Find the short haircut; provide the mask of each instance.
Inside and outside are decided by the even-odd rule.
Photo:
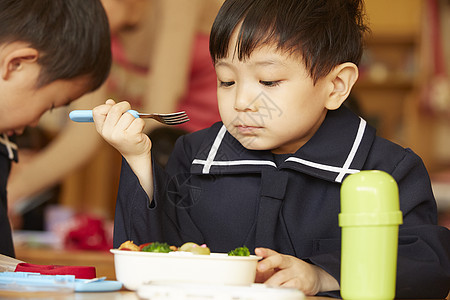
[[[42,66],[36,86],[41,87],[56,80],[69,80],[81,76],[87,75],[90,80],[90,91],[95,90],[105,81],[109,73],[111,65],[111,51],[109,26],[107,17],[100,0],[0,0],[0,44],[22,41],[39,51],[38,63]]]
[[[301,55],[307,69],[314,82],[325,76],[336,66],[345,62],[352,62],[358,65],[363,51],[363,37],[368,28],[364,23],[365,14],[362,0],[226,0],[216,18],[211,31],[210,42],[210,53],[214,63],[227,56],[230,39],[236,28],[241,25],[235,50],[235,54],[239,60],[246,60],[256,48],[268,44],[274,44],[280,50]]]

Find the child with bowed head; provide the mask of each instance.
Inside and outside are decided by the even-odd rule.
[[[114,239],[115,246],[129,239],[137,243],[163,241],[177,245],[190,241],[208,245],[213,252],[226,252],[244,244],[264,259],[258,263],[256,280],[272,286],[296,287],[308,295],[323,294],[339,296],[340,256],[340,230],[338,222],[341,183],[347,175],[364,170],[382,170],[392,175],[399,185],[400,203],[404,221],[399,233],[397,297],[443,298],[447,295],[450,281],[449,245],[450,231],[437,225],[436,205],[427,172],[420,158],[412,151],[377,136],[373,128],[343,105],[358,77],[358,64],[361,58],[363,34],[367,29],[364,23],[362,0],[226,0],[218,14],[210,35],[210,52],[216,70],[218,103],[222,121],[206,129],[180,137],[164,171],[152,162],[151,141],[142,131],[145,122],[126,112],[131,106],[126,102],[115,103],[111,100],[93,110],[97,131],[123,155],[123,161],[120,185],[116,207]]]
[[[17,147],[14,143],[14,136],[22,133],[26,126],[35,126],[43,113],[54,108],[66,105],[84,94],[97,89],[105,80],[110,70],[111,60],[109,25],[103,6],[99,0],[0,0],[0,202],[0,254],[15,257],[7,211],[6,184],[12,161],[17,161]]]

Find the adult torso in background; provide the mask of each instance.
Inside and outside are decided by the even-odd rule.
[[[176,30],[169,30],[163,26],[174,28],[180,27],[184,24],[174,24],[173,17],[171,21],[164,15],[168,10],[172,13],[177,14],[183,13],[171,8],[169,2],[176,6],[176,1],[162,2],[158,0],[150,1],[128,0],[135,3],[134,10],[127,12],[135,17],[126,21],[117,19],[111,23],[113,38],[113,50],[114,62],[108,84],[109,93],[107,97],[130,101],[133,107],[146,109],[157,110],[158,103],[149,104],[145,105],[149,87],[148,73],[153,71],[152,60],[157,59],[158,45],[162,39],[171,37],[160,37],[161,34],[169,35],[174,34],[174,39],[178,38]],[[188,131],[195,131],[209,126],[220,119],[217,106],[216,89],[216,75],[209,54],[209,32],[215,17],[223,1],[219,0],[195,0],[199,8],[190,12],[195,19],[194,32],[186,29],[188,36],[189,50],[181,49],[173,55],[188,55],[188,69],[184,71],[182,66],[177,70],[167,70],[169,76],[185,76],[173,84],[184,85],[175,109],[188,111],[191,121],[180,127]],[[158,84],[158,78],[155,79],[153,84]],[[180,17],[180,22],[186,17]],[[181,53],[186,50],[190,53]],[[164,97],[160,97],[162,102]]]

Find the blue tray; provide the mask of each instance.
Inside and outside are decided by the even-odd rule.
[[[38,273],[26,272],[4,272],[0,274],[0,290],[29,291],[47,291],[70,290],[77,292],[107,292],[120,290],[122,287],[122,283],[118,281],[108,280],[103,280],[91,282],[86,282],[86,279],[76,279],[74,275],[42,275]]]

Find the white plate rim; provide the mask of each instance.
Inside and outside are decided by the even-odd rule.
[[[121,250],[117,249],[110,249],[110,252],[116,255],[132,256],[155,257],[173,258],[182,259],[189,259],[212,260],[245,260],[243,261],[249,260],[253,261],[262,259],[262,257],[254,255],[246,256],[228,256],[227,253],[212,253],[209,255],[198,255],[194,254],[190,255],[182,254],[178,255],[174,253],[169,254],[169,253],[148,252],[142,251]]]

